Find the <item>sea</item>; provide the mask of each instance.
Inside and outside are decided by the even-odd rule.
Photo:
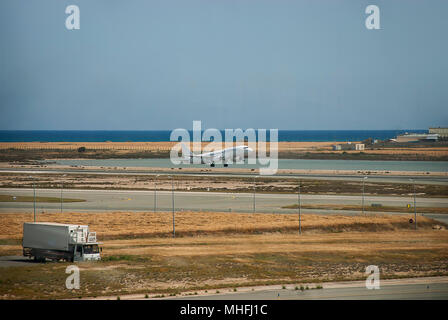
[[[100,130],[0,130],[0,142],[104,142],[108,141],[115,142],[155,142],[170,141],[171,130],[114,131]],[[427,133],[429,130],[413,129],[405,130],[278,130],[278,141],[285,142],[301,142],[344,141],[361,141],[369,138],[383,140],[394,138],[398,135],[408,132],[417,133]],[[267,130],[267,135],[266,140],[270,142],[269,130]],[[224,131],[222,131],[223,139],[224,137]],[[192,133],[190,130],[190,135],[192,138]]]

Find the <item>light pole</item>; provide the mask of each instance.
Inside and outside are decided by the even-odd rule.
[[[30,176],[28,177],[32,179],[33,179],[33,194],[34,199],[33,203],[34,213],[34,222],[36,222],[36,198],[35,185],[35,181],[34,177]]]
[[[61,182],[61,189],[60,204],[60,211],[62,214],[63,210],[63,182]],[[67,175],[65,174],[61,177],[65,177]]]
[[[256,180],[257,176],[254,176],[253,181],[253,213],[255,213],[256,207]]]
[[[417,230],[417,226],[416,209],[416,197],[415,180],[413,179],[409,179],[413,184],[413,190],[414,206],[414,216],[415,226],[415,230]]]
[[[159,175],[156,175],[154,179],[154,213],[156,213],[157,209],[157,198],[156,194],[157,190],[157,177],[159,177]]]
[[[171,176],[172,184],[172,212],[173,220],[173,239],[175,236],[175,210],[174,193],[174,183],[173,176]]]
[[[63,193],[63,183],[61,183],[61,188],[60,203],[60,213],[62,213],[63,209],[63,197],[62,199]]]
[[[299,235],[301,235],[301,182],[299,179],[298,188],[298,206],[299,222]]]
[[[365,180],[369,177],[365,176],[362,181],[363,182],[362,185],[362,213],[364,216],[364,198],[365,184]]]

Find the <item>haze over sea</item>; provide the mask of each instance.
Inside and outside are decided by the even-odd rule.
[[[108,141],[115,142],[153,142],[170,141],[170,130],[127,131],[129,130],[116,131],[90,130],[77,131],[73,130],[51,130],[47,131],[39,130],[0,130],[0,142],[104,142]],[[361,141],[370,138],[384,140],[394,138],[398,135],[406,132],[419,133],[426,133],[428,130],[419,130],[410,129],[406,130],[279,130],[278,141],[302,141],[306,142],[313,141],[319,142],[324,141]],[[269,130],[267,130],[267,140],[269,140]],[[222,131],[223,138],[224,140],[224,131]],[[192,133],[190,130],[190,135],[192,138]]]

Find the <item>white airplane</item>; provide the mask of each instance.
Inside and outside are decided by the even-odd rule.
[[[186,158],[184,159],[190,161],[195,158],[199,158],[202,164],[210,164],[211,167],[215,167],[215,163],[223,163],[224,167],[227,167],[229,163],[234,163],[234,161],[238,161],[243,160],[244,156],[246,152],[251,152],[254,150],[246,146],[239,146],[227,148],[210,152],[199,154],[193,154],[190,150],[186,145],[182,143],[182,155]]]

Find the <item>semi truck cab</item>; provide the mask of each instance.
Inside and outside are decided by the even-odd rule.
[[[82,244],[77,244],[74,249],[74,261],[95,261],[100,260],[100,249],[99,244],[95,243],[93,244],[88,244],[80,245]]]
[[[89,232],[88,227],[84,226],[79,226],[71,230],[70,229],[71,238],[71,242],[74,246],[73,250],[74,254],[73,257],[73,261],[92,261],[100,260],[100,249],[96,239],[96,232]]]

